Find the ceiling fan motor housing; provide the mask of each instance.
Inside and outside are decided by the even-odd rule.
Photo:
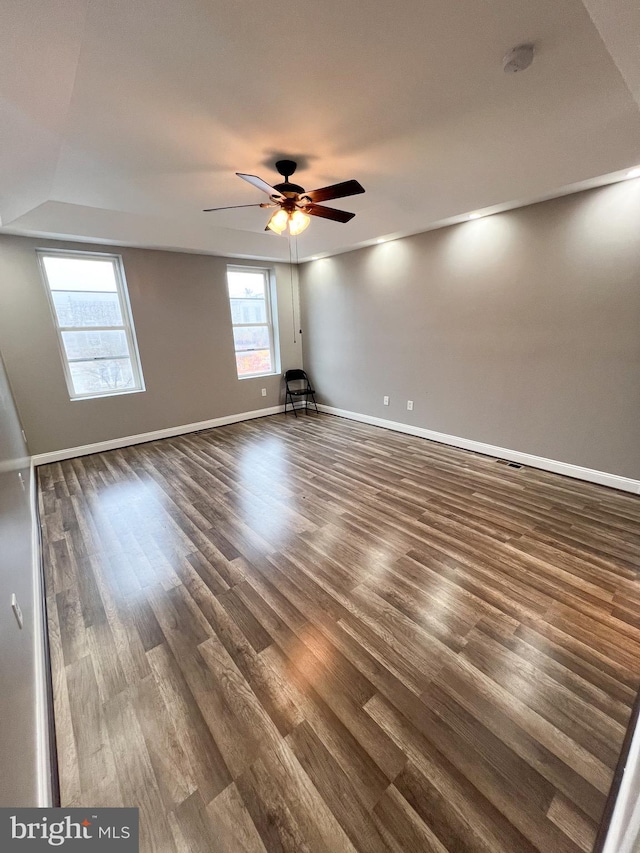
[[[278,184],[274,184],[273,188],[279,192],[287,197],[294,196],[298,194],[304,193],[304,188],[299,185],[291,183],[287,181]]]

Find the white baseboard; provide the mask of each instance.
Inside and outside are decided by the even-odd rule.
[[[640,481],[617,475],[488,444],[411,425],[324,405],[318,404],[319,411],[353,420],[420,437],[433,441],[552,472],[640,495]],[[36,466],[170,437],[280,413],[284,412],[284,404],[266,408],[163,429],[36,455],[32,456],[32,463]],[[301,403],[297,408],[304,408],[305,403]]]
[[[400,432],[424,438],[433,441],[486,455],[519,463],[526,466],[533,467],[640,495],[640,481],[563,462],[549,459],[460,437],[437,432],[432,430],[324,405],[319,403],[317,408],[326,413]]]
[[[45,591],[43,582],[41,544],[34,463],[32,458],[30,468],[29,494],[32,528],[32,561],[33,583],[34,642],[36,689],[36,745],[38,784],[38,807],[50,807],[54,805],[53,801],[50,730],[50,698],[48,684],[47,670],[50,665],[47,654],[46,633],[47,629],[45,613]]]
[[[173,437],[215,427],[221,426],[280,413],[284,411],[284,405],[279,405],[262,409],[234,414],[199,422],[162,429],[140,434],[126,436],[101,442],[34,455],[32,459],[34,465],[38,466],[69,459],[156,440]]]

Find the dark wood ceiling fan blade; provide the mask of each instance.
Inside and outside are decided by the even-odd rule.
[[[259,203],[253,204],[246,204],[229,206],[213,208],[211,209],[206,209],[202,212],[213,212],[222,210],[226,210],[238,208],[257,207],[262,207],[263,205]]]
[[[365,190],[357,180],[349,180],[333,185],[303,193],[301,195],[301,199],[306,200],[307,198],[314,203],[351,196],[365,192]]]
[[[262,179],[257,176],[241,173],[236,173],[237,176],[251,184],[273,198],[282,198],[283,196],[277,190]]]
[[[336,209],[312,203],[301,209],[308,214],[311,215],[343,223],[350,221],[356,214],[351,212]]]

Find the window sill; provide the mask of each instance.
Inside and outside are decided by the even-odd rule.
[[[282,375],[278,372],[272,371],[272,372],[260,374],[253,374],[242,377],[238,376],[238,381],[242,381],[246,380],[264,378],[272,376],[278,376]]]
[[[74,397],[70,397],[70,402],[81,402],[87,400],[92,400],[110,398],[115,397],[128,396],[133,394],[144,393],[147,388],[136,388],[136,389],[114,392],[103,394],[98,394]]]

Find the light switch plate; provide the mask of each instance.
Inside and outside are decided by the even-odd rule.
[[[11,599],[11,605],[16,619],[19,627],[22,630],[24,623],[23,615],[20,607],[17,601],[17,598],[15,594],[12,594]]]

